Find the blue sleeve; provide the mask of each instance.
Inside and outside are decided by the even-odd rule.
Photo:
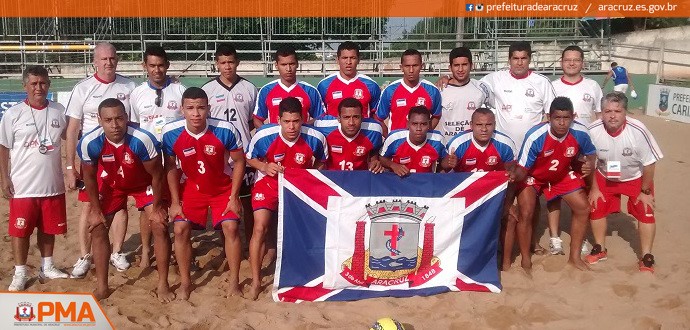
[[[306,89],[306,93],[307,92],[311,100],[311,107],[309,111],[312,118],[317,119],[324,115],[325,113],[323,101],[319,93],[315,88],[311,87]]]
[[[266,101],[271,88],[266,85],[260,89],[257,99],[256,104],[254,111],[254,116],[264,120],[268,117],[268,109],[266,105]]]
[[[432,108],[430,109],[433,117],[440,117],[442,114],[442,100],[441,95],[439,91],[436,87],[430,87],[426,90],[428,90],[432,101]]]
[[[588,133],[584,131],[571,131],[576,139],[580,147],[580,152],[585,155],[591,155],[596,153],[596,148],[593,143]]]
[[[379,86],[373,81],[367,81],[365,82],[369,90],[370,96],[371,94],[371,99],[369,103],[369,107],[370,111],[371,112],[375,111],[381,97],[381,90]]]
[[[176,156],[173,150],[174,145],[181,133],[181,130],[177,129],[178,130],[174,130],[167,132],[164,133],[162,139],[162,145],[163,153],[168,156]]]
[[[376,108],[376,117],[381,120],[384,120],[388,118],[390,114],[390,109],[392,97],[394,92],[395,88],[390,85],[385,88],[382,92],[381,96]]]
[[[233,151],[238,149],[242,149],[242,142],[238,132],[236,130],[224,127],[217,127],[213,130],[215,134],[223,144],[225,149],[229,151]]]
[[[158,142],[156,138],[149,132],[145,130],[141,129],[133,129],[131,137],[129,141],[129,146],[133,153],[143,162],[150,160],[156,157],[160,154],[160,147]]]

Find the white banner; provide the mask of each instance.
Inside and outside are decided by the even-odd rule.
[[[690,123],[690,88],[660,85],[650,85],[649,86],[646,114],[650,116],[659,117],[681,122]]]
[[[62,328],[87,327],[91,329],[113,329],[112,325],[93,295],[84,293],[40,293],[20,292],[16,293],[2,292],[0,296],[0,329],[7,329],[16,327],[51,329]]]

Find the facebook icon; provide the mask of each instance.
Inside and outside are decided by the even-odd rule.
[[[470,12],[473,11],[474,7],[474,5],[472,4],[466,4],[466,11]]]

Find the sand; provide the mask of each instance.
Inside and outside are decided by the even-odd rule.
[[[566,266],[566,256],[533,256],[534,269],[531,275],[524,273],[517,262],[510,271],[502,272],[503,292],[498,294],[469,292],[449,293],[428,297],[373,299],[355,302],[328,302],[293,304],[273,302],[268,284],[257,302],[237,297],[225,298],[225,263],[217,234],[204,234],[195,238],[193,246],[201,269],[192,275],[197,286],[189,301],[176,301],[163,305],[149,294],[155,287],[157,275],[153,268],[145,269],[134,267],[120,274],[111,267],[110,285],[115,293],[101,302],[107,315],[116,327],[122,329],[163,328],[184,329],[271,329],[319,329],[324,328],[365,329],[380,317],[392,317],[403,323],[407,329],[450,329],[473,328],[514,329],[534,328],[563,329],[596,328],[625,329],[690,328],[690,241],[684,238],[690,232],[688,194],[690,183],[690,125],[643,116],[637,110],[634,116],[648,125],[665,154],[656,171],[657,233],[654,248],[657,264],[655,274],[640,273],[637,268],[637,255],[640,251],[635,222],[628,215],[620,214],[609,217],[608,260],[592,266],[592,271],[582,272]],[[78,255],[77,226],[79,210],[75,192],[68,193],[68,234],[56,238],[55,264],[68,271]],[[13,264],[10,239],[6,232],[8,207],[7,200],[0,202],[3,238],[0,244],[0,286],[4,289],[10,284]],[[84,279],[54,280],[42,285],[36,280],[28,287],[29,291],[58,291],[89,292],[95,287],[94,270]],[[130,207],[129,233],[125,245],[125,251],[134,251],[139,246],[138,213]],[[38,250],[32,245],[28,261],[33,274],[37,274],[40,261]],[[246,293],[249,283],[249,266],[246,260],[242,262],[241,279]],[[564,216],[562,222],[564,246],[569,244],[568,227],[569,217]],[[549,246],[544,220],[538,232],[543,246]],[[174,289],[178,289],[178,278],[173,269],[170,279]],[[272,268],[267,270],[263,283],[272,284]],[[129,260],[138,260],[138,255],[131,254]]]

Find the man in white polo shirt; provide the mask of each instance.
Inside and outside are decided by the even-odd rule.
[[[27,99],[8,109],[0,122],[0,176],[3,196],[9,199],[9,234],[12,238],[12,244],[15,266],[15,272],[8,291],[23,291],[29,279],[29,269],[26,264],[31,236],[35,228],[38,228],[37,243],[42,259],[42,264],[39,273],[39,280],[70,277],[53,265],[52,259],[55,240],[55,235],[66,233],[66,207],[64,182],[61,165],[61,140],[66,125],[63,107],[58,103],[47,101],[47,95],[50,84],[47,69],[37,66],[30,66],[23,72],[23,86],[27,93]]]
[[[654,272],[654,257],[651,252],[656,229],[654,211],[655,206],[654,193],[654,174],[656,162],[663,158],[660,148],[647,128],[640,121],[626,116],[628,98],[621,92],[612,92],[605,96],[602,103],[602,119],[595,122],[590,126],[590,134],[593,142],[597,149],[597,161],[596,172],[589,195],[589,199],[592,206],[591,219],[592,230],[596,243],[586,261],[591,264],[608,259],[605,243],[607,228],[606,215],[620,211],[621,195],[625,195],[629,198],[627,206],[628,213],[638,220],[638,227],[642,255],[639,264],[639,270]]]
[[[130,95],[137,85],[131,80],[116,73],[118,58],[115,47],[108,43],[99,43],[94,50],[94,64],[96,71],[94,75],[83,80],[76,84],[72,92],[66,108],[66,114],[68,118],[66,137],[66,170],[65,174],[68,188],[75,189],[81,176],[75,165],[77,143],[81,134],[85,134],[98,127],[98,104],[108,98],[116,98],[122,102],[128,115],[130,111]],[[88,215],[90,211],[90,205],[87,194],[82,190],[78,196],[83,205],[79,221],[79,237],[81,255],[75,264],[72,273],[73,277],[84,277],[91,266],[91,240],[88,228]],[[114,234],[112,254],[109,261],[120,271],[126,270],[130,265],[125,256],[121,251],[127,228],[127,213],[123,210],[116,215],[112,225]],[[99,170],[99,179],[108,174]]]

